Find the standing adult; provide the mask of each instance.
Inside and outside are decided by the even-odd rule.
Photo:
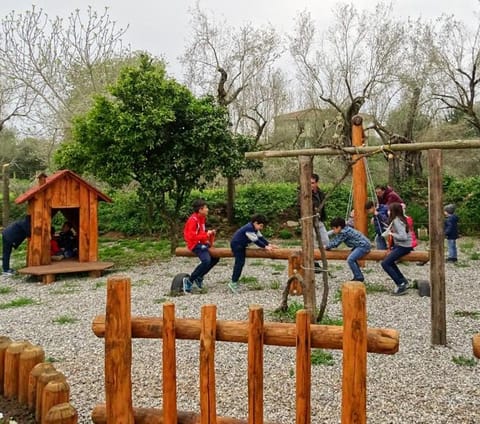
[[[388,255],[381,261],[381,266],[392,279],[396,285],[393,295],[402,295],[406,294],[409,285],[408,281],[399,268],[396,262],[402,257],[413,250],[412,243],[412,239],[407,220],[404,214],[401,203],[391,203],[389,206],[389,225],[382,235],[385,237],[392,236],[393,240],[393,245]]]
[[[2,232],[2,243],[3,247],[2,258],[3,275],[7,276],[11,276],[15,274],[15,270],[10,268],[10,259],[13,248],[17,249],[25,239],[30,237],[31,233],[31,225],[30,214],[9,224]]]
[[[405,203],[399,195],[394,191],[392,187],[388,186],[376,185],[375,190],[379,204],[387,205],[388,206],[393,203],[401,203],[399,204]]]

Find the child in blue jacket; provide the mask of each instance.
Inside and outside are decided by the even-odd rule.
[[[231,281],[228,285],[229,289],[234,293],[238,293],[239,287],[239,280],[245,263],[247,246],[251,243],[255,244],[259,247],[268,250],[276,249],[279,246],[269,243],[263,236],[260,231],[263,229],[267,222],[266,217],[260,214],[256,214],[251,218],[250,222],[238,229],[232,237],[230,244],[235,260]]]
[[[444,224],[444,229],[445,237],[447,240],[447,247],[448,251],[447,262],[457,262],[457,252],[456,239],[459,237],[458,232],[458,217],[455,213],[455,205],[451,204],[445,206],[444,211],[446,218]]]

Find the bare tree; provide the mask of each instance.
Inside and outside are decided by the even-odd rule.
[[[59,17],[51,19],[42,10],[32,6],[31,10],[21,13],[13,11],[2,19],[0,33],[0,73],[5,84],[0,85],[1,112],[0,123],[8,119],[10,109],[10,115],[28,118],[28,125],[40,130],[52,137],[63,134],[69,128],[72,117],[85,108],[92,93],[97,92],[111,79],[110,68],[115,61],[127,51],[122,47],[121,38],[127,29],[117,28],[116,23],[110,19],[107,8],[101,15],[88,6],[85,18],[77,8],[66,21]],[[72,93],[76,93],[76,99],[72,99]]]
[[[181,61],[185,67],[185,77],[187,85],[196,93],[214,95],[219,104],[228,108],[233,131],[260,139],[275,109],[273,95],[281,90],[280,85],[283,78],[274,66],[281,53],[280,40],[275,30],[271,27],[259,29],[247,24],[236,29],[223,22],[218,23],[199,8],[198,2],[192,12],[192,42],[187,47]],[[234,179],[229,177],[227,183],[228,198],[227,213],[229,221],[233,222]]]
[[[480,72],[480,15],[477,10],[477,22],[475,28],[470,29],[463,23],[457,20],[452,16],[442,15],[437,26],[425,35],[424,47],[430,56],[432,65],[434,69],[434,75],[431,80],[432,94],[433,98],[439,101],[442,109],[450,112],[455,111],[464,117],[476,130],[480,133],[480,117],[477,103],[479,94]]]
[[[396,81],[396,73],[401,57],[401,47],[404,40],[404,29],[401,23],[392,18],[392,5],[378,4],[373,12],[359,11],[353,5],[341,4],[334,9],[334,22],[325,32],[317,35],[315,25],[309,13],[304,12],[298,16],[294,34],[290,39],[290,51],[297,65],[298,75],[305,93],[309,96],[312,107],[330,107],[337,111],[338,119],[337,142],[343,145],[351,145],[351,127],[352,117],[362,111],[368,112],[374,98],[379,96]],[[317,140],[317,144],[322,144],[325,140]]]

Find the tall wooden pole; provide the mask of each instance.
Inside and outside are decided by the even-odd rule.
[[[309,312],[311,319],[314,320],[316,315],[316,296],[314,280],[314,252],[312,206],[311,177],[313,168],[311,157],[305,156],[299,156],[300,194],[300,205],[302,221],[302,246],[303,256],[304,278],[304,293],[303,291],[305,309]]]
[[[363,159],[361,155],[356,154],[351,158],[354,162],[352,169],[353,193],[353,204],[355,228],[364,234],[368,236],[367,212],[366,214],[365,206],[367,199],[367,184],[365,160]],[[352,118],[352,142],[353,146],[359,147],[363,146],[364,141],[363,120],[361,116],[357,115]]]
[[[444,236],[443,193],[442,164],[442,150],[435,149],[428,152],[429,177],[429,216],[430,250],[431,254],[430,261],[431,303],[431,343],[434,345],[446,345],[446,304],[445,281],[444,240]]]

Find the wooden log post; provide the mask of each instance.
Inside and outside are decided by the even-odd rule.
[[[290,254],[288,261],[288,274],[289,278],[295,275],[299,275],[304,281],[304,272],[302,267],[303,261],[302,253],[299,249]],[[303,290],[302,285],[298,279],[293,279],[289,289],[289,295],[303,295]]]
[[[312,321],[316,314],[316,295],[314,273],[314,247],[313,224],[313,219],[307,217],[311,217],[313,208],[312,203],[312,191],[311,187],[312,165],[312,159],[307,156],[299,156],[300,194],[300,206],[302,221],[302,246],[303,258],[304,280],[304,291],[303,296],[305,309],[309,312]]]
[[[200,351],[200,424],[217,423],[216,406],[216,394],[215,371],[215,345],[216,323],[216,305],[204,305],[201,309]]]
[[[311,424],[311,343],[310,324],[311,318],[307,310],[299,310],[296,315],[296,424]]]
[[[0,339],[0,395],[4,395],[4,382],[5,362],[5,354],[6,350],[12,341],[9,337],[3,336],[1,336]]]
[[[264,249],[250,248],[246,248],[246,257],[251,258],[288,259],[297,251],[287,248],[281,248],[269,251]],[[415,250],[402,257],[402,261],[422,262],[427,263],[430,259],[430,251],[417,251]],[[349,249],[334,249],[325,252],[327,260],[345,260],[352,251]],[[389,251],[374,249],[361,258],[367,260],[380,261],[384,259]],[[210,254],[214,257],[234,257],[230,248],[218,248],[214,247],[209,249]],[[186,248],[180,247],[175,250],[177,256],[195,257],[195,254]],[[319,249],[314,249],[313,254],[314,260],[321,260],[321,255]]]
[[[258,305],[251,305],[249,309],[248,352],[248,410],[249,424],[263,424],[264,407],[263,406],[263,373],[264,355],[263,328],[264,320],[263,309]]]
[[[354,220],[355,228],[368,237],[368,228],[367,215],[365,207],[367,199],[367,176],[364,156],[356,153],[352,158],[353,163],[352,170],[352,180],[354,181],[353,190],[353,200]],[[357,115],[352,118],[352,145],[356,147],[362,147],[364,142],[363,118],[359,115]]]
[[[367,370],[367,326],[366,303],[366,292],[364,284],[356,282],[346,282],[342,288],[342,305],[344,325],[343,350],[342,395],[342,403],[341,424],[348,424],[353,423],[360,424],[366,424],[366,392]]]
[[[436,149],[428,151],[429,177],[429,219],[431,259],[430,264],[431,294],[431,343],[434,345],[446,345],[447,341],[446,332],[446,300],[445,277],[444,240],[443,188],[442,165],[442,151]]]
[[[25,348],[31,344],[26,341],[13,341],[8,346],[5,352],[4,365],[4,397],[8,399],[18,399],[19,377],[19,373],[20,355]]]
[[[56,380],[52,381],[49,381],[45,387],[42,394],[41,420],[40,421],[41,424],[46,424],[47,420],[46,419],[47,415],[51,408],[56,405],[65,403],[69,402],[70,388],[68,384],[65,380]]]
[[[45,424],[78,424],[78,414],[75,408],[69,403],[62,403],[54,406],[49,410],[46,416],[45,420]]]
[[[367,350],[372,353],[395,354],[399,347],[399,335],[398,330],[382,328],[367,328]],[[313,348],[334,349],[343,349],[343,327],[311,324],[311,342]],[[265,345],[286,346],[296,346],[295,324],[290,323],[264,322],[264,341]],[[228,321],[218,320],[216,327],[216,341],[247,343],[248,339],[248,323],[241,321]],[[161,338],[163,329],[163,319],[158,317],[134,317],[131,324],[132,336],[136,338]],[[200,334],[200,324],[198,320],[190,319],[175,319],[176,339],[199,340]],[[99,337],[105,337],[105,316],[97,316],[92,324],[93,332]]]
[[[480,333],[475,335],[474,335],[472,339],[472,344],[474,356],[480,359]]]
[[[112,277],[107,280],[107,297],[105,331],[105,394],[108,422],[111,423],[134,424],[134,418],[132,400],[132,392],[131,369],[132,364],[131,327],[131,285],[129,277]]]
[[[20,353],[19,373],[18,402],[22,405],[28,405],[28,394],[30,374],[32,370],[37,364],[42,363],[45,359],[45,353],[42,347],[37,345],[31,345],[33,346],[28,346]]]
[[[176,345],[175,322],[175,305],[169,302],[164,304],[163,309],[163,326],[162,337],[163,341],[162,348],[163,380],[163,411],[164,413],[163,420],[165,424],[173,424],[177,423],[177,405],[176,398],[177,394],[176,385]]]
[[[43,408],[42,410],[43,402],[43,396],[45,388],[49,382],[54,381],[65,381],[65,376],[60,372],[54,369],[55,370],[46,371],[39,376],[37,381],[36,392],[35,417],[37,423],[42,421]]]
[[[54,366],[49,362],[43,362],[34,366],[31,371],[29,375],[28,387],[27,398],[27,406],[30,411],[34,411],[36,407],[36,396],[37,390],[38,380],[41,375],[46,372],[55,371]]]

